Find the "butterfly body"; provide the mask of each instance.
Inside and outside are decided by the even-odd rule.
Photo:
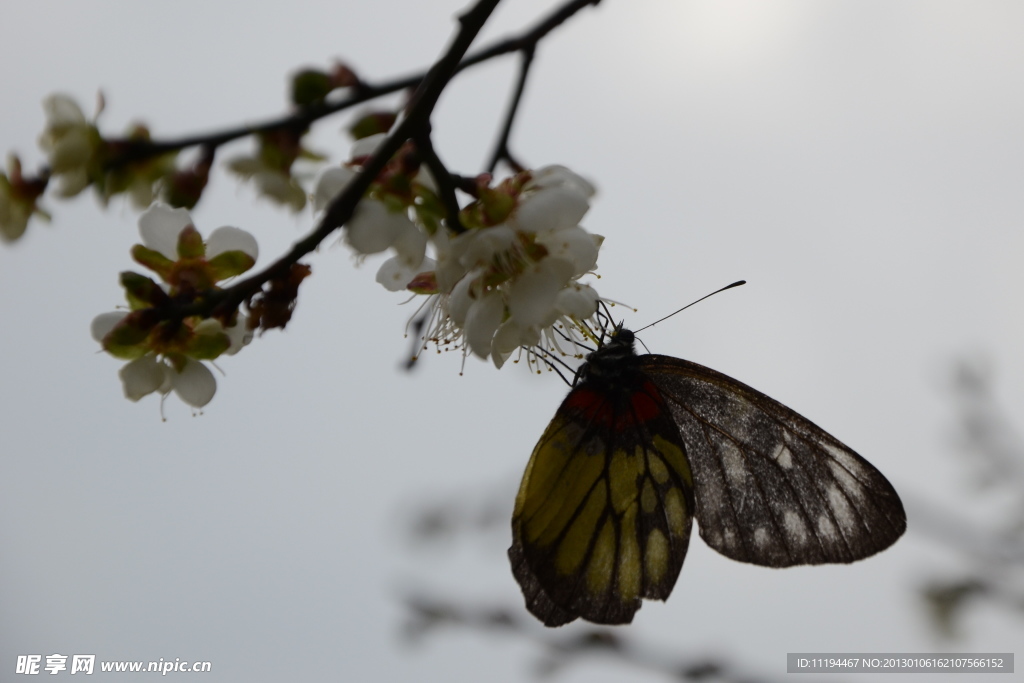
[[[802,416],[744,384],[703,366],[670,356],[635,354],[632,331],[618,328],[587,359],[568,394],[532,454],[516,499],[510,560],[531,612],[551,627],[581,618],[597,623],[629,623],[644,598],[666,600],[684,563],[693,518],[706,543],[731,559],[772,567],[856,561],[887,548],[904,532],[906,521],[901,502],[889,482],[863,458]]]

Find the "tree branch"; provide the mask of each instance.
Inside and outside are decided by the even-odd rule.
[[[437,154],[433,146],[429,128],[417,132],[414,136],[415,148],[436,182],[440,198],[444,206],[447,215],[446,222],[448,229],[457,234],[466,231],[459,218],[460,207],[455,193],[456,185],[450,173]]]
[[[535,45],[531,45],[521,51],[521,60],[519,75],[513,97],[509,105],[502,128],[487,166],[487,172],[493,174],[498,164],[502,159],[506,160],[515,172],[523,171],[523,167],[511,156],[508,146],[511,131],[526,84],[535,53]]]
[[[243,137],[284,129],[304,131],[313,123],[328,116],[382,96],[411,88],[417,88],[431,75],[429,71],[395,79],[376,85],[371,85],[361,82],[350,96],[339,102],[306,107],[292,114],[254,124],[243,125],[217,132],[163,141],[144,141],[110,138],[109,142],[121,145],[123,151],[107,163],[107,168],[115,168],[122,165],[201,145],[214,148]],[[599,4],[601,0],[571,0],[540,21],[532,28],[515,37],[505,39],[459,61],[449,77],[471,67],[505,54],[533,49],[540,40],[586,6]]]
[[[262,124],[242,127],[205,136],[186,138],[177,141],[144,143],[146,154],[156,154],[199,144],[212,151],[222,144],[246,135],[286,128],[295,129],[360,102],[413,85],[418,86],[405,110],[405,114],[357,175],[329,205],[316,227],[285,254],[262,270],[225,289],[209,291],[202,299],[167,312],[165,318],[206,317],[229,317],[241,304],[250,300],[271,280],[284,277],[299,260],[317,248],[324,239],[347,222],[373,181],[405,142],[430,129],[430,117],[442,91],[458,72],[499,55],[521,50],[532,52],[536,43],[584,7],[598,4],[601,0],[570,0],[520,36],[502,41],[470,57],[464,57],[471,44],[500,0],[480,0],[459,18],[460,27],[450,45],[435,64],[424,74],[397,80],[382,86],[363,86],[349,99],[336,104],[306,109],[290,116]],[[458,205],[453,192],[442,192],[442,200],[453,217],[448,227],[457,230]],[[435,153],[431,158],[432,148],[429,144],[423,148],[431,165],[441,164]],[[450,177],[453,182],[464,185],[466,179]],[[119,159],[125,162],[132,152],[128,152]]]
[[[329,235],[349,220],[356,206],[379,173],[398,150],[417,130],[429,129],[429,120],[441,92],[458,70],[462,58],[500,0],[479,0],[475,5],[459,17],[460,27],[448,49],[427,73],[408,105],[406,115],[391,132],[342,193],[331,202],[316,228],[292,247],[289,252],[263,270],[220,292],[209,304],[200,306],[198,313],[208,315],[215,310],[224,313],[234,310],[261,289],[266,282],[285,273],[304,256],[312,251]]]

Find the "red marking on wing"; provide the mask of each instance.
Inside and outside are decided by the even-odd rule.
[[[587,389],[573,389],[565,401],[565,407],[578,410],[589,420],[607,424],[611,422],[613,418],[611,405],[606,396]]]
[[[641,389],[633,393],[631,397],[631,403],[636,420],[640,422],[645,422],[659,417],[664,414],[664,403],[657,388],[649,381],[645,381]]]
[[[657,389],[651,382],[646,381],[640,390],[633,392],[629,397],[629,410],[615,411],[615,401],[609,400],[610,396],[588,389],[574,389],[567,398],[564,406],[580,411],[589,420],[619,430],[664,416],[664,404]]]

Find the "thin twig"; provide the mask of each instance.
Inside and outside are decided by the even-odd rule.
[[[416,149],[436,182],[441,200],[445,208],[446,216],[445,224],[449,230],[457,234],[465,232],[465,228],[461,223],[459,217],[460,209],[455,191],[456,187],[455,182],[447,168],[440,159],[433,146],[429,127],[414,134],[414,140]]]
[[[487,172],[493,174],[500,160],[506,160],[515,172],[523,171],[523,167],[512,157],[508,148],[511,131],[526,84],[535,53],[535,45],[531,45],[521,51],[521,62],[515,90],[506,113],[502,128],[487,166]]]

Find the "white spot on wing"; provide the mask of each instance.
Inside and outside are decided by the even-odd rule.
[[[863,487],[850,472],[839,463],[834,461],[828,461],[829,467],[833,475],[839,482],[845,491],[857,499],[861,501],[864,497]]]
[[[819,445],[827,451],[830,456],[844,467],[849,472],[856,476],[863,476],[864,470],[862,465],[848,451],[833,445],[824,441],[818,441]]]
[[[779,443],[772,458],[784,469],[791,469],[793,464],[791,452],[785,443]]]
[[[784,514],[784,525],[787,533],[791,540],[795,542],[797,546],[801,546],[805,545],[808,539],[808,531],[804,522],[800,515],[792,510],[787,510]]]
[[[765,547],[769,542],[770,538],[766,528],[760,527],[755,530],[754,537],[754,541],[756,545],[760,548]]]
[[[818,531],[821,536],[833,541],[837,539],[837,532],[834,525],[827,515],[824,514],[818,517],[817,523]]]
[[[745,483],[747,475],[743,454],[737,446],[730,441],[724,441],[721,447],[721,458],[727,479],[734,485]]]
[[[830,506],[837,521],[842,529],[849,531],[855,528],[856,524],[856,519],[847,499],[839,489],[834,486],[830,486],[828,490],[828,497]]]

